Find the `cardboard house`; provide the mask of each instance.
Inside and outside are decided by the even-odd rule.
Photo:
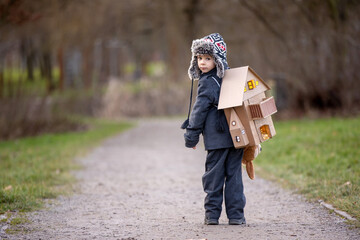
[[[248,66],[236,68],[226,70],[223,79],[221,87],[218,109],[224,109],[235,148],[242,148],[248,146],[255,146],[271,138],[276,134],[271,115],[277,112],[275,102],[273,97],[266,97],[265,92],[270,89],[270,88],[261,77],[257,75],[253,69]]]

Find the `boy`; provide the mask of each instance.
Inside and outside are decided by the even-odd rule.
[[[187,121],[186,120],[181,128],[186,128],[186,133],[184,134],[186,147],[195,149],[199,139],[199,135],[202,133],[207,154],[205,166],[205,173],[202,178],[203,186],[204,190],[207,194],[204,202],[205,212],[205,225],[217,225],[222,210],[223,194],[225,198],[226,213],[231,225],[240,225],[246,223],[244,215],[245,198],[243,190],[242,173],[241,165],[243,154],[243,149],[235,149],[231,137],[224,112],[217,110],[217,105],[219,100],[220,88],[224,73],[228,66],[226,59],[226,45],[219,33],[213,33],[201,39],[194,40],[191,47],[192,57],[188,73],[191,80],[199,79],[198,86],[198,94],[191,114]]]

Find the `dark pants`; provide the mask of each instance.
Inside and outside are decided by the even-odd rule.
[[[204,190],[207,194],[204,205],[205,209],[205,217],[208,219],[219,219],[222,210],[223,192],[225,196],[225,206],[228,219],[240,219],[244,217],[244,209],[246,201],[243,188],[242,173],[242,168],[241,163],[243,155],[243,149],[228,148],[224,149],[209,150],[207,156],[205,166],[205,173],[202,178]],[[225,190],[224,187],[224,182],[225,184]]]

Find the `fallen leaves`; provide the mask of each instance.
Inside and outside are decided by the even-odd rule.
[[[3,191],[8,191],[12,190],[13,186],[12,188],[12,185],[10,185],[6,186],[4,189],[3,187]]]

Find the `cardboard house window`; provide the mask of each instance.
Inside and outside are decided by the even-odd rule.
[[[249,89],[250,90],[254,89],[256,87],[255,82],[253,79],[247,82]]]
[[[260,127],[260,130],[263,140],[267,140],[272,137],[270,131],[269,125],[264,125]]]

